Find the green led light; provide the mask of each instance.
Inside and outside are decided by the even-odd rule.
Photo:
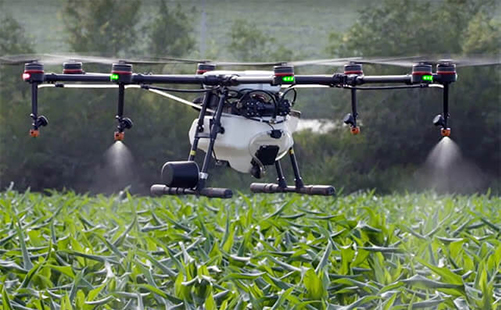
[[[294,82],[294,76],[285,76],[283,77],[282,78],[283,82]]]
[[[111,74],[110,76],[110,80],[113,81],[117,80],[119,79],[119,75],[117,74]]]
[[[433,76],[431,75],[423,75],[422,78],[422,80],[427,81],[433,81]]]

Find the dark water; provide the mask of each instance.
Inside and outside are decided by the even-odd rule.
[[[444,193],[470,193],[481,190],[486,185],[486,177],[476,165],[464,158],[458,145],[453,140],[448,137],[444,137],[430,152],[424,165],[418,173],[420,185],[423,189],[429,189]]]
[[[134,183],[134,159],[132,154],[125,144],[121,141],[117,141],[109,147],[104,154],[102,163],[96,171],[92,188],[92,192],[107,193],[115,193],[120,191]]]

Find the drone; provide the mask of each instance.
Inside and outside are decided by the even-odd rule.
[[[251,183],[250,190],[254,193],[292,193],[328,196],[335,195],[335,187],[328,185],[306,185],[302,179],[294,149],[293,133],[297,127],[301,113],[293,108],[297,95],[296,89],[303,87],[324,87],[348,89],[351,93],[351,112],[344,117],[343,122],[348,125],[352,134],[358,134],[357,91],[420,88],[439,88],[443,91],[442,112],[434,117],[433,124],[439,127],[442,136],[450,136],[449,117],[449,93],[451,84],[457,81],[456,67],[499,64],[499,60],[425,60],[421,57],[370,59],[360,57],[284,62],[241,63],[165,58],[150,60],[129,60],[73,55],[69,56],[47,55],[31,59],[26,56],[0,57],[0,63],[11,64],[25,63],[22,79],[31,86],[31,111],[32,127],[29,133],[33,137],[40,136],[40,128],[48,125],[48,118],[38,114],[38,91],[45,87],[65,88],[110,88],[119,90],[116,117],[117,125],[113,138],[118,142],[124,139],[125,131],[133,127],[132,119],[124,116],[125,90],[131,88],[143,89],[190,106],[198,110],[198,117],[193,122],[188,134],[191,147],[187,160],[166,162],[161,169],[162,183],[151,185],[151,195],[194,195],[215,198],[232,198],[232,189],[208,187],[209,169],[212,160],[222,163],[241,173],[248,173],[258,179],[262,177],[267,166],[274,166],[277,174],[277,183]],[[133,73],[133,64],[175,64],[180,63],[197,65],[195,74],[171,74]],[[410,74],[401,75],[364,75],[363,64],[395,65],[411,68]],[[294,67],[307,65],[345,66],[343,72],[331,74],[300,75],[294,74]],[[111,64],[110,73],[92,73],[83,71],[83,63],[100,63]],[[294,175],[294,185],[287,185],[281,162],[288,155]],[[227,66],[273,67],[273,70],[245,70],[235,71],[218,69]],[[63,73],[45,73],[44,64],[63,63]],[[203,95],[192,102],[171,94],[177,92],[199,93]],[[196,163],[195,158],[200,149],[205,153],[201,167]],[[159,85],[192,85],[190,89],[168,88]]]

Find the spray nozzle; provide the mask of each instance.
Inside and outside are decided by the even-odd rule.
[[[29,132],[30,136],[34,138],[38,137],[39,135],[39,130],[31,129]]]
[[[439,114],[435,116],[433,120],[433,124],[436,126],[438,126],[445,127],[446,125],[444,117],[441,115],[443,114]]]
[[[440,126],[441,128],[441,135],[445,137],[449,137],[451,133],[451,129],[447,127],[447,123],[443,116],[440,114],[434,117],[433,122],[433,124],[436,126]]]
[[[117,129],[117,130],[114,134],[115,141],[122,141],[124,138],[124,130],[132,128],[133,124],[132,120],[131,119],[126,117],[124,118],[117,115],[116,118],[118,122]]]
[[[350,132],[354,135],[356,135],[360,133],[360,129],[357,125],[356,127],[356,118],[350,113],[349,113],[344,117],[343,122],[346,124],[351,126]]]
[[[114,134],[114,140],[117,141],[123,141],[124,139],[124,132],[122,131],[123,132],[116,131]]]
[[[445,137],[449,137],[451,134],[451,129],[449,128],[442,128],[441,131],[442,136]]]
[[[357,104],[356,89],[351,88],[351,103],[352,113],[349,113],[344,117],[343,122],[348,125],[350,125],[350,132],[354,135],[356,135],[360,133],[360,129],[357,125],[357,119],[358,115],[357,108]]]
[[[123,131],[124,129],[128,129],[132,128],[133,124],[132,120],[131,119],[126,117],[125,118],[119,117],[121,116],[116,116],[117,121],[118,119],[118,124],[117,128],[119,131]]]
[[[40,134],[38,129],[41,127],[44,127],[48,125],[48,120],[45,116],[41,115],[37,117],[36,115],[32,113],[30,116],[33,120],[32,125],[33,128],[29,132],[31,137],[38,137],[39,135]]]
[[[343,121],[344,123],[352,126],[355,126],[355,119],[351,113],[349,113],[344,117]]]

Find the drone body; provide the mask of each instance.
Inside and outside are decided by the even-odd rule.
[[[32,95],[32,122],[31,136],[39,137],[39,128],[48,125],[47,117],[38,114],[38,91],[45,87],[68,88],[105,88],[118,89],[118,99],[116,119],[118,124],[114,140],[123,140],[125,129],[130,129],[133,124],[130,118],[124,117],[124,100],[126,88],[138,88],[152,92],[196,108],[200,112],[189,130],[190,152],[186,161],[170,161],[162,167],[162,184],[153,185],[150,192],[154,195],[176,195],[189,194],[208,197],[227,198],[232,196],[232,189],[207,187],[209,165],[214,160],[225,163],[235,170],[261,179],[265,166],[275,166],[278,182],[269,184],[253,183],[249,188],[256,193],[281,193],[292,192],[310,195],[335,195],[334,186],[318,185],[305,185],[301,176],[294,149],[293,133],[296,129],[300,114],[293,109],[298,87],[333,87],[351,90],[351,112],[345,116],[344,122],[349,125],[352,134],[358,134],[360,130],[357,124],[357,92],[363,90],[378,90],[416,88],[440,88],[443,92],[442,113],[434,117],[433,124],[440,127],[443,137],[451,134],[448,126],[449,112],[449,86],[457,80],[456,65],[453,61],[426,62],[420,61],[410,62],[409,58],[369,60],[358,58],[318,60],[283,63],[217,63],[218,66],[236,65],[269,66],[274,65],[273,71],[228,71],[216,70],[216,64],[206,61],[198,64],[196,74],[192,75],[140,74],[132,72],[132,64],[155,64],[159,61],[112,61],[112,73],[86,73],[82,67],[82,62],[102,62],[109,59],[80,56],[64,64],[63,74],[45,73],[43,64],[36,59],[26,62],[22,79],[30,84]],[[364,75],[362,64],[384,64],[413,67],[411,73],[403,75]],[[344,64],[344,72],[327,75],[294,75],[294,66],[309,65],[331,65],[338,66]],[[281,163],[288,156],[294,175],[294,186],[287,185]],[[171,94],[173,92],[189,92],[203,94],[198,100],[191,102]],[[156,84],[193,85],[199,88],[182,89],[160,87]],[[464,66],[499,64],[499,59],[469,63],[463,62]],[[195,161],[198,149],[205,152],[201,168]],[[159,63],[194,62],[190,60],[167,59]],[[21,61],[0,58],[15,65]],[[49,60],[57,60],[57,56],[50,55]],[[437,64],[435,71],[432,63]]]
[[[230,167],[239,172],[253,174],[257,179],[261,177],[265,165],[272,164],[284,156],[293,145],[292,133],[296,130],[300,114],[290,110],[293,103],[281,98],[281,87],[268,84],[250,84],[230,87],[228,89],[233,95],[221,117],[222,132],[220,132],[214,144],[213,157],[219,161],[227,162]],[[233,75],[253,77],[268,77],[273,75],[272,71],[218,71],[205,72],[205,76]],[[189,133],[189,138],[192,146],[196,136],[209,136],[211,116],[205,116],[203,126],[199,129],[198,120],[194,120]],[[206,153],[210,144],[205,138],[199,142],[198,147]],[[215,96],[212,100],[212,106],[216,105],[219,97]],[[279,111],[274,111],[277,105]]]

